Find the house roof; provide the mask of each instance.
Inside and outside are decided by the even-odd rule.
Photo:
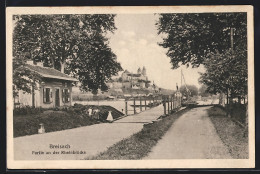
[[[32,71],[36,72],[37,73],[41,76],[46,78],[59,79],[64,80],[77,82],[78,80],[72,77],[57,70],[52,68],[46,67],[42,67],[40,66],[27,64],[26,67]]]
[[[142,75],[140,74],[126,74],[129,76],[136,77],[140,77]]]

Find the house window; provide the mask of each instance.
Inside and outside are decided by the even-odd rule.
[[[70,90],[68,89],[63,89],[63,102],[65,103],[70,102]]]
[[[43,88],[43,102],[46,103],[51,103],[52,101],[52,89],[50,88]]]

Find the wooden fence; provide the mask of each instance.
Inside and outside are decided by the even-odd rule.
[[[164,109],[164,115],[170,114],[177,109],[181,107],[181,96],[179,95],[174,94],[172,95],[165,95],[162,97],[162,101]]]
[[[181,98],[179,95],[173,94],[174,95],[169,95],[151,96],[136,97],[130,98],[125,100],[125,115],[130,115],[139,113],[146,110],[159,105],[162,104],[163,104],[164,110],[164,115],[166,115],[170,113],[180,107],[181,107]]]
[[[138,113],[146,110],[159,105],[162,103],[162,96],[144,96],[140,97],[136,97],[130,98],[125,100],[125,115],[129,115],[136,114]],[[130,111],[133,111],[132,114],[129,114]]]

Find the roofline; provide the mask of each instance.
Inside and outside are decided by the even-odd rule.
[[[47,75],[34,70],[27,66],[24,67],[29,69],[30,69],[30,70],[35,72],[39,74],[41,76],[45,78],[50,78],[64,80],[77,82],[80,81],[72,77],[67,77],[69,78],[64,77],[49,75]],[[50,67],[43,67],[41,68],[46,68],[46,69]],[[32,66],[36,66],[38,65],[34,65]],[[66,74],[65,74],[65,75],[69,76]],[[54,70],[56,69],[51,69]],[[56,71],[58,71],[57,69]]]
[[[39,74],[43,77],[46,78],[50,78],[64,80],[77,82],[80,81],[74,78],[69,78],[56,76],[48,75],[36,72]]]

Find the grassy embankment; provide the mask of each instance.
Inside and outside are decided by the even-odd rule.
[[[86,160],[117,160],[140,159],[144,157],[149,153],[153,146],[155,146],[157,143],[168,130],[172,125],[181,115],[191,109],[187,108],[178,112],[165,117],[163,117],[157,121],[149,124],[145,124],[142,130],[128,138],[124,139],[110,147],[104,152],[102,152],[98,155],[86,158]]]
[[[248,137],[246,133],[244,132],[246,131],[244,127],[242,127],[236,123],[230,118],[227,115],[223,108],[216,106],[214,106],[208,110],[208,115],[209,113],[210,118],[214,125],[218,134],[223,142],[227,147],[228,148],[231,155],[234,159],[243,159],[248,158]],[[237,117],[233,115],[232,117],[238,118]],[[241,114],[239,117],[242,118]],[[235,113],[237,112],[232,112]]]
[[[19,114],[19,112],[14,112],[14,137],[18,137],[27,135],[38,134],[39,124],[43,123],[46,132],[51,132],[69,129],[74,128],[91,125],[103,122],[106,122],[107,114],[108,116],[108,111],[112,111],[113,118],[116,119],[124,115],[117,110],[110,106],[104,106],[84,105],[80,105],[76,105],[71,107],[65,108],[60,109],[56,108],[53,110],[44,110],[40,113],[36,113],[24,114]],[[93,110],[98,109],[100,110],[99,115],[99,119],[90,118],[87,114],[87,111],[90,106]]]

